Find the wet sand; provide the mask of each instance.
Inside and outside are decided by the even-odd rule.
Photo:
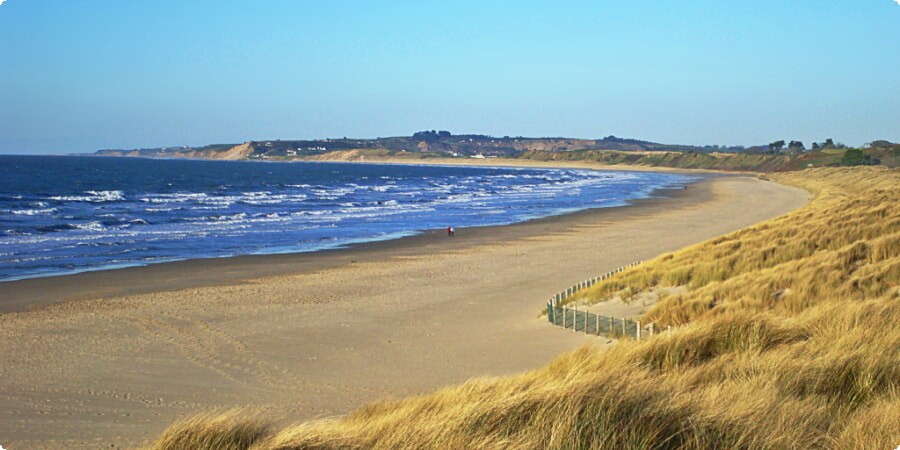
[[[147,443],[175,419],[204,411],[241,407],[295,420],[341,414],[372,400],[420,393],[476,376],[508,374],[539,367],[561,353],[591,342],[601,346],[607,342],[561,330],[537,318],[549,296],[575,282],[639,259],[646,259],[791,211],[809,200],[806,192],[747,177],[726,177],[700,182],[665,199],[641,201],[630,207],[595,210],[508,226],[458,230],[454,239],[439,230],[410,238],[355,246],[351,249],[313,253],[197,260],[0,284],[0,359],[0,443],[7,448],[99,448],[132,447]]]

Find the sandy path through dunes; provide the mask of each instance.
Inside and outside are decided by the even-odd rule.
[[[749,178],[728,177],[695,184],[676,198],[507,227],[460,231],[454,241],[435,233],[412,240],[326,254],[180,263],[164,267],[112,271],[86,276],[0,286],[0,295],[20,305],[53,295],[81,299],[34,310],[0,315],[0,443],[7,448],[130,448],[147,442],[177,418],[217,408],[248,407],[296,420],[345,413],[371,400],[419,393],[475,376],[505,374],[539,367],[560,353],[595,340],[550,326],[536,317],[548,296],[572,283],[638,259],[647,259],[781,214],[805,204],[809,196],[803,191]]]

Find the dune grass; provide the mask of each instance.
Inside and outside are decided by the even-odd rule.
[[[892,449],[900,445],[900,210],[900,171],[869,167],[848,169],[823,169],[774,175],[776,181],[804,187],[817,196],[809,205],[785,216],[652,260],[580,293],[583,301],[598,301],[610,295],[664,286],[688,286],[684,293],[663,299],[642,318],[660,325],[678,325],[674,332],[639,342],[623,340],[606,352],[585,348],[563,355],[546,367],[516,376],[473,380],[423,396],[368,405],[343,418],[314,421],[277,429],[235,416],[207,416],[171,426],[153,447],[159,449],[202,448],[303,449],[332,448],[632,448],[637,449],[778,448]]]
[[[232,410],[219,413],[211,413],[198,416],[177,422],[169,427],[165,434],[157,440],[151,449],[183,450],[202,449],[237,450],[246,449],[263,438],[269,435],[270,427],[262,421],[238,411]]]

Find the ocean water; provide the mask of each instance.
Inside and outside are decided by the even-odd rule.
[[[396,238],[453,225],[462,239],[465,228],[513,223],[585,209],[627,205],[630,200],[650,197],[659,188],[679,188],[697,178],[675,174],[557,169],[345,164],[329,163],[276,163],[49,156],[0,156],[0,281],[205,257],[311,251],[340,247],[355,243]]]

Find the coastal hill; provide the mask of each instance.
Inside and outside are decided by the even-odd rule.
[[[222,159],[274,159],[320,155],[337,151],[360,150],[383,150],[397,152],[432,154],[436,156],[472,156],[477,155],[501,157],[514,157],[529,151],[541,151],[560,152],[585,149],[635,151],[671,151],[688,152],[741,151],[744,147],[721,148],[715,145],[706,147],[662,144],[632,139],[627,139],[610,136],[600,139],[497,137],[473,134],[454,135],[447,131],[420,131],[411,136],[368,139],[277,140],[249,141],[242,144],[217,144],[200,147],[176,147],[121,150],[100,150],[95,154],[106,156],[176,157]]]
[[[411,136],[368,139],[279,140],[249,141],[239,144],[216,144],[199,147],[179,147],[99,150],[94,155],[163,158],[190,158],[224,160],[292,161],[298,160],[343,161],[416,160],[442,158],[502,158],[547,161],[589,161],[605,165],[644,166],[731,171],[775,172],[827,166],[883,165],[890,167],[900,166],[900,144],[877,139],[862,149],[848,148],[827,138],[822,144],[813,142],[809,150],[800,141],[776,141],[769,144],[745,148],[741,146],[726,147],[714,145],[702,146],[672,145],[610,136],[599,139],[502,137],[470,134],[454,135],[447,131],[420,131]]]

